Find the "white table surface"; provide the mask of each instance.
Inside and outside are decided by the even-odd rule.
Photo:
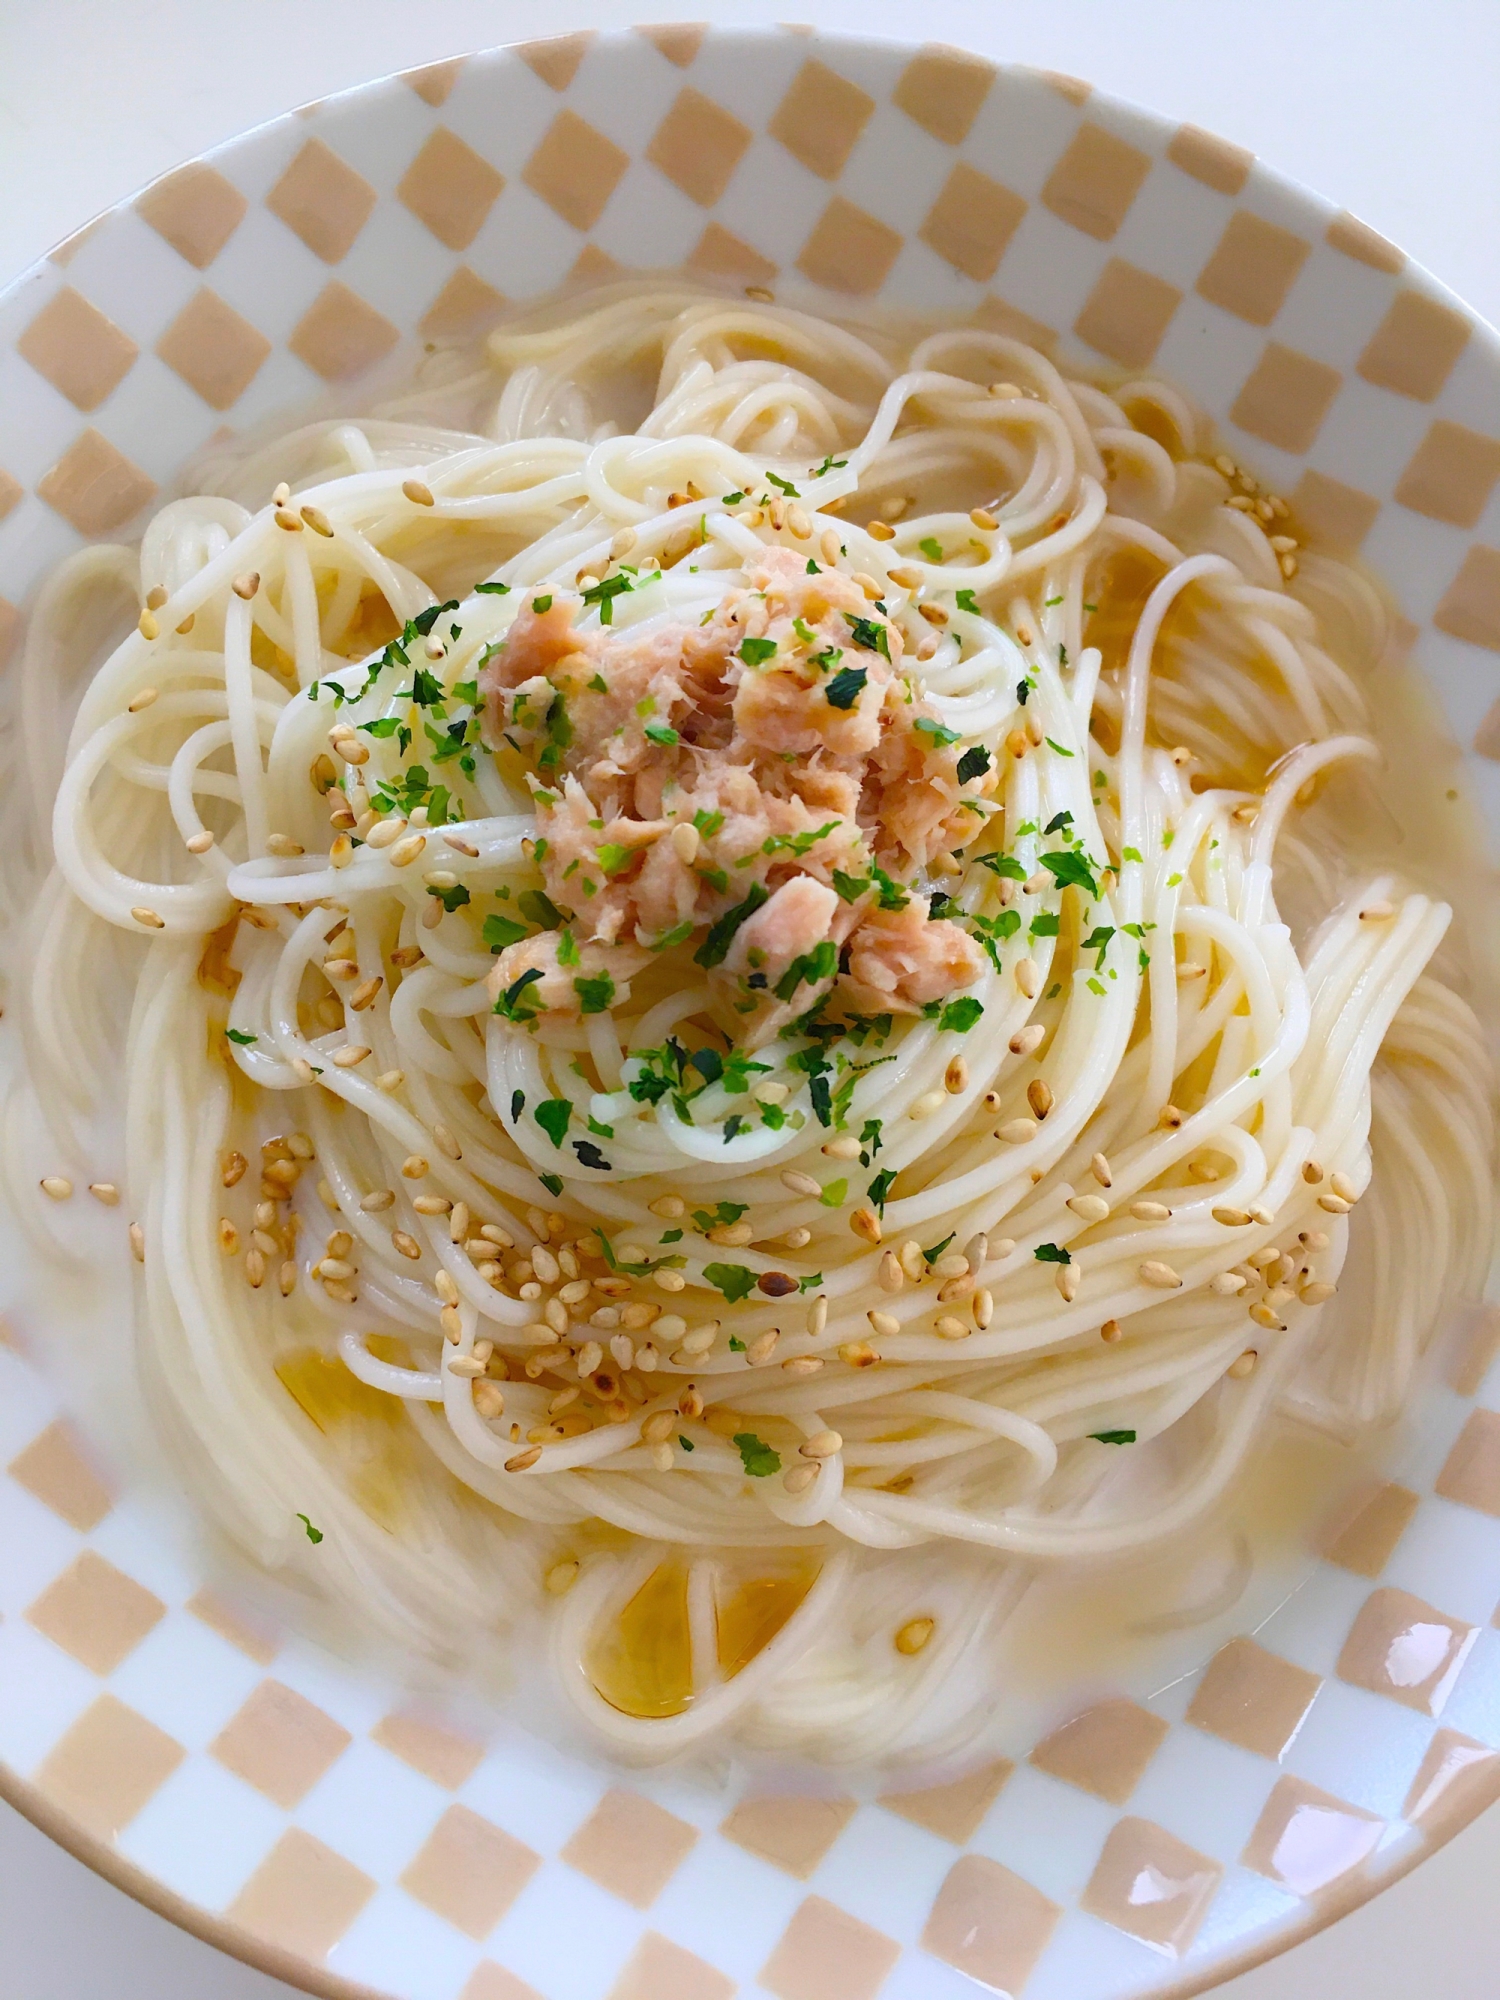
[[[1156,110],[1215,130],[1339,201],[1432,269],[1492,320],[1500,321],[1500,4],[1495,0],[1256,0],[942,0],[919,11],[888,0],[775,0],[712,8],[722,22],[796,17],[897,35],[918,33],[1071,73]],[[705,7],[652,0],[263,0],[0,0],[0,283],[104,206],[181,160],[291,106],[393,70],[497,42],[645,18],[700,18]],[[126,1899],[0,1805],[0,2000],[277,2000],[292,1990],[223,1956]],[[1500,1922],[1500,1807],[1366,1909],[1219,1991],[1225,2000],[1413,2000],[1495,2000]]]

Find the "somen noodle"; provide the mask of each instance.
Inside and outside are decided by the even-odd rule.
[[[10,839],[25,1046],[16,1201],[41,1211],[37,1172],[92,1181],[114,1145],[134,1226],[137,1363],[160,1434],[204,1508],[262,1564],[290,1567],[409,1650],[455,1659],[513,1644],[545,1607],[558,1678],[609,1742],[649,1755],[719,1732],[829,1758],[953,1748],[981,1724],[1005,1615],[1037,1569],[1125,1556],[1177,1537],[1219,1503],[1279,1408],[1345,1438],[1392,1419],[1445,1305],[1477,1284],[1490,1248],[1491,1079],[1457,952],[1429,972],[1451,911],[1370,848],[1358,804],[1384,784],[1362,684],[1388,637],[1382,598],[1360,571],[1304,547],[1288,508],[1217,450],[1197,412],[1160,381],[1091,387],[1016,340],[960,325],[910,338],[657,279],[534,310],[382,411],[219,450],[131,549],[89,549],[62,567],[34,607],[22,670]],[[84,662],[124,592],[138,617],[69,704],[59,661]],[[672,1628],[683,1645],[655,1680],[631,1638]]]

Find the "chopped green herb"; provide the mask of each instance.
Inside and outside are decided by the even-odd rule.
[[[975,616],[982,615],[973,588],[961,588],[955,592],[955,602],[958,609]]]
[[[563,1183],[561,1177],[553,1173],[542,1173],[537,1176],[540,1183],[545,1189],[555,1197],[560,1197],[563,1191]]]
[[[1072,758],[1075,753],[1061,745],[1049,736],[1043,739],[1053,751],[1066,758]]]
[[[1065,1265],[1072,1262],[1071,1254],[1067,1249],[1050,1242],[1045,1242],[1038,1245],[1034,1252],[1035,1261]]]
[[[770,898],[764,884],[757,883],[752,885],[746,898],[723,915],[711,925],[704,941],[694,956],[694,962],[708,970],[721,964],[727,955],[735,935],[742,924]]]
[[[495,580],[477,583],[474,587],[476,594],[482,594],[505,595],[510,593],[510,586]]]
[[[323,1531],[313,1526],[308,1516],[302,1513],[298,1513],[296,1518],[303,1523],[307,1539],[315,1545],[321,1542],[324,1538]]]
[[[543,615],[551,609],[553,602],[553,597],[550,593],[532,599],[532,611],[539,615]]]
[[[1131,1444],[1137,1441],[1137,1432],[1133,1429],[1117,1429],[1088,1434],[1091,1439],[1109,1445],[1121,1446]]]
[[[586,1016],[607,1012],[615,997],[615,985],[611,976],[606,970],[595,977],[575,977],[573,981],[574,991],[579,997],[582,1014]]]
[[[646,724],[644,733],[648,740],[662,747],[676,747],[680,741],[679,732],[668,724],[659,722],[651,722]]]
[[[782,1462],[779,1454],[753,1433],[742,1432],[734,1434],[732,1441],[740,1452],[745,1473],[753,1477],[769,1477],[780,1470]]]
[[[842,1206],[847,1198],[848,1182],[847,1178],[840,1178],[825,1185],[819,1198],[822,1206],[836,1208]]]
[[[850,626],[853,640],[856,645],[880,654],[889,662],[890,658],[888,634],[886,625],[845,611],[843,615]]]
[[[777,643],[774,639],[746,637],[737,649],[739,657],[748,665],[755,666],[763,664],[774,656],[777,650]]]
[[[232,1028],[227,1028],[226,1033],[228,1040],[242,1046],[247,1046],[255,1043],[258,1038],[256,1034],[242,1031]]]
[[[981,1017],[984,1011],[982,1003],[971,995],[948,1002],[943,1008],[939,1021],[939,1030],[963,1033],[968,1033]]]
[[[543,977],[541,968],[532,967],[522,973],[519,977],[496,1002],[494,1012],[516,1023],[532,1020],[542,1010],[527,990]]]
[[[952,729],[931,718],[919,717],[913,724],[914,730],[930,739],[934,747],[944,747],[960,740],[960,732]]]
[[[544,1101],[535,1107],[533,1114],[534,1119],[552,1141],[554,1147],[560,1149],[574,1110],[571,1101],[559,1098],[552,1098]]]
[[[482,929],[483,940],[492,953],[497,953],[506,947],[520,941],[528,935],[525,926],[508,917],[501,915],[490,915],[485,918]]]
[[[611,1164],[591,1141],[579,1139],[572,1142],[574,1151],[581,1164],[591,1169],[603,1171],[612,1171]]]
[[[720,1291],[726,1302],[733,1304],[745,1298],[756,1286],[756,1273],[741,1264],[713,1263],[705,1266],[703,1274],[706,1281]]]
[[[780,493],[789,498],[800,498],[799,489],[792,483],[767,470],[765,476],[768,482],[777,488]]]
[[[866,686],[867,678],[867,669],[862,666],[841,668],[824,687],[825,698],[829,706],[841,710],[850,710]]]
[[[867,1201],[882,1215],[898,1170],[888,1169],[875,1174],[867,1188]]]
[[[464,884],[459,883],[444,887],[428,885],[427,893],[440,901],[444,910],[450,914],[471,903],[471,892]]]
[[[966,750],[957,762],[956,777],[961,784],[984,775],[991,767],[991,759],[988,751],[981,746],[975,745]]]

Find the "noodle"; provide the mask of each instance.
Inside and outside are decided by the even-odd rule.
[[[91,549],[62,568],[35,607],[23,665],[8,911],[26,967],[17,1203],[46,1234],[28,1172],[40,1142],[86,1177],[118,1120],[139,1230],[138,1366],[158,1430],[199,1499],[239,1545],[412,1650],[452,1660],[510,1643],[552,1592],[556,1680],[609,1743],[648,1756],[717,1734],[834,1759],[950,1751],[982,1728],[1002,1625],[1035,1569],[1159,1547],[1217,1504],[1279,1406],[1343,1438],[1395,1416],[1441,1311],[1481,1278],[1490,1242],[1491,1083],[1479,1024],[1435,959],[1450,909],[1360,850],[1316,800],[1354,798],[1376,752],[1359,679],[1383,645],[1384,609],[1362,576],[1297,547],[1284,505],[1256,504],[1181,397],[1160,383],[1081,384],[1020,343],[963,327],[910,340],[660,281],[536,310],[378,416],[321,423],[199,467],[203,492],[163,507],[134,558]],[[679,1697],[634,1708],[601,1681],[599,1637],[655,1589],[676,1603],[691,1656]],[[723,1665],[729,1593],[773,1571],[783,1613],[745,1664]],[[87,664],[125,589],[141,622],[84,674],[66,743],[59,659]],[[798,909],[813,927],[777,958],[773,937]],[[686,917],[649,921],[658,876]]]

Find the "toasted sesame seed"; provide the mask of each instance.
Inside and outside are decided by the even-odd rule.
[[[1348,1213],[1353,1205],[1348,1200],[1333,1194],[1326,1194],[1318,1197],[1318,1206],[1326,1212],[1335,1215],[1343,1215]]]
[[[1130,1213],[1133,1218],[1146,1222],[1163,1222],[1169,1220],[1172,1212],[1169,1206],[1160,1202],[1149,1200],[1138,1200],[1130,1204]]]
[[[1081,1284],[1081,1271],[1076,1261],[1068,1264],[1055,1266],[1055,1286],[1065,1302],[1072,1303],[1076,1297]]]
[[[897,1651],[906,1656],[913,1656],[921,1652],[929,1642],[935,1628],[935,1620],[927,1615],[910,1620],[899,1628],[894,1637],[894,1644]]]
[[[1092,1195],[1080,1195],[1069,1198],[1066,1206],[1086,1222],[1092,1224],[1106,1220],[1111,1212],[1109,1203],[1100,1196]]]
[[[879,1362],[880,1356],[867,1342],[857,1341],[841,1344],[838,1350],[839,1358],[848,1366],[862,1368],[874,1366]]]
[[[1240,1380],[1247,1378],[1254,1370],[1257,1364],[1258,1356],[1254,1350],[1246,1350],[1231,1364],[1226,1372],[1231,1379]]]
[[[882,1255],[877,1268],[877,1281],[883,1290],[893,1293],[902,1289],[905,1281],[905,1276],[898,1258],[889,1248]]]
[[[504,1461],[504,1471],[518,1473],[527,1470],[536,1464],[541,1456],[541,1446],[536,1445]]]
[[[411,833],[393,843],[389,847],[387,858],[393,867],[407,867],[424,851],[426,843],[425,836],[420,833]]]
[[[653,1282],[661,1289],[673,1294],[686,1288],[686,1279],[680,1271],[663,1269],[653,1273]]]
[[[39,1184],[43,1191],[53,1200],[61,1201],[69,1199],[73,1192],[73,1183],[66,1177],[54,1175],[42,1177]]]
[[[817,1462],[805,1462],[793,1466],[784,1473],[782,1483],[784,1488],[789,1494],[796,1495],[806,1491],[818,1478],[820,1468]]]
[[[779,1329],[772,1328],[749,1342],[746,1349],[746,1359],[747,1365],[759,1367],[770,1363],[780,1338]]]
[[[1209,1280],[1209,1289],[1220,1296],[1231,1296],[1244,1289],[1248,1281],[1242,1274],[1231,1271],[1217,1274]]]
[[[165,921],[155,910],[145,906],[133,906],[130,913],[136,922],[146,928],[159,930],[165,928]]]
[[[1014,969],[1016,984],[1025,998],[1034,998],[1040,987],[1041,979],[1040,971],[1034,960],[1028,957],[1018,961]]]
[[[1176,1289],[1182,1285],[1183,1281],[1177,1272],[1169,1265],[1157,1260],[1146,1260],[1138,1266],[1138,1276],[1143,1284],[1162,1289]]]
[[[1395,906],[1388,901],[1376,900],[1362,907],[1359,912],[1359,921],[1364,922],[1379,922],[1388,920],[1395,915]]]
[[[119,1190],[115,1184],[106,1182],[94,1182],[88,1184],[88,1191],[105,1206],[113,1207],[119,1203]]]
[[[419,1259],[422,1253],[420,1244],[406,1232],[401,1230],[393,1230],[391,1237],[392,1244],[401,1255],[412,1260]]]
[[[992,531],[1000,526],[997,518],[987,510],[977,507],[970,510],[969,518],[974,526],[986,531]]]
[[[1036,1122],[1029,1118],[1018,1118],[1002,1124],[997,1130],[995,1136],[1008,1144],[1019,1144],[1026,1143],[1034,1137],[1038,1128]]]
[[[757,1280],[757,1288],[764,1296],[775,1298],[790,1296],[798,1290],[797,1280],[786,1273],[777,1271],[761,1273]]]
[[[870,1309],[867,1314],[869,1324],[877,1336],[888,1337],[899,1333],[901,1329],[901,1320],[894,1315],[877,1309]]]
[[[822,1357],[807,1355],[789,1357],[781,1363],[783,1371],[794,1376],[807,1376],[820,1371],[824,1364]]]
[[[462,1157],[461,1146],[456,1137],[447,1126],[440,1123],[434,1125],[432,1129],[433,1139],[439,1150],[448,1158],[456,1161]]]
[[[1329,1189],[1332,1194],[1351,1204],[1359,1199],[1359,1191],[1352,1179],[1342,1172],[1336,1171],[1329,1175]]]
[[[233,1255],[237,1252],[239,1245],[239,1231],[229,1218],[221,1216],[218,1227],[218,1236],[221,1249],[225,1254]]]
[[[1249,1316],[1256,1324],[1269,1329],[1280,1331],[1286,1331],[1285,1325],[1280,1319],[1278,1312],[1267,1300],[1253,1305],[1249,1308]]]
[[[849,1223],[850,1230],[865,1241],[873,1245],[879,1244],[882,1240],[883,1230],[879,1216],[873,1208],[867,1205],[861,1205],[851,1212]]]
[[[1298,563],[1297,558],[1294,554],[1286,553],[1279,556],[1278,561],[1279,567],[1284,578],[1290,580],[1298,573]]]
[[[349,996],[348,1005],[352,1011],[364,1011],[372,1005],[380,992],[384,982],[380,975],[375,975],[361,983]]]
[[[403,1177],[414,1180],[424,1178],[430,1169],[430,1163],[422,1156],[413,1154],[407,1156],[403,1162],[400,1170]]]
[[[806,1330],[811,1337],[819,1337],[826,1327],[828,1312],[828,1302],[825,1295],[820,1294],[813,1299],[808,1309],[806,1320]]]
[[[943,1315],[934,1322],[933,1331],[938,1337],[948,1340],[968,1339],[973,1329],[962,1320],[950,1315]]]
[[[833,567],[837,565],[842,550],[839,537],[835,529],[824,529],[819,539],[819,552],[826,567]]]
[[[1055,1101],[1051,1089],[1042,1078],[1034,1078],[1027,1086],[1027,1100],[1034,1115],[1039,1120],[1044,1119],[1050,1113]]]
[[[839,1433],[830,1429],[826,1429],[806,1439],[799,1448],[802,1456],[814,1460],[826,1459],[835,1455],[842,1450],[844,1441]]]
[[[188,851],[195,855],[200,855],[210,850],[215,845],[215,836],[209,830],[203,830],[187,838],[185,845]]]

